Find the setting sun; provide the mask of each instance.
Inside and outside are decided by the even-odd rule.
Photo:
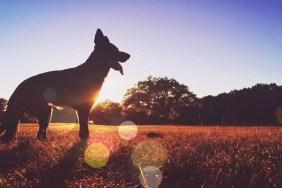
[[[109,74],[104,83],[95,101],[95,97],[94,95],[93,100],[94,104],[96,104],[103,101],[108,100],[108,99],[114,102],[121,102],[124,94],[126,93],[126,89],[123,89],[123,87],[120,87],[121,85],[110,83],[112,82],[106,80],[121,80],[125,77],[123,77],[118,74],[113,73],[115,72],[110,72],[113,74]],[[126,79],[125,78],[121,84],[125,84]]]
[[[108,99],[107,96],[107,95],[104,91],[103,93],[103,88],[98,94],[98,96],[94,96],[93,99],[93,103],[94,105],[99,103],[100,102],[104,101]]]

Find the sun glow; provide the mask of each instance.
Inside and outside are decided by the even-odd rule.
[[[112,100],[113,91],[106,87],[106,88],[103,86],[99,93],[93,97],[93,103],[94,105],[99,103],[100,102],[104,101],[110,99],[108,100]]]
[[[102,99],[101,99],[100,95],[101,97],[101,93],[99,93],[98,96],[94,96],[93,99],[93,105],[95,105],[102,101],[104,100]]]
[[[97,105],[99,103],[108,99],[107,93],[105,93],[105,92],[102,88],[99,93],[93,97],[93,105]]]
[[[124,77],[123,77],[117,72],[113,70],[114,71],[111,71],[107,78],[105,80],[103,84],[99,94],[96,99],[96,102],[94,99],[95,97],[93,96],[93,101],[95,101],[95,103],[94,104],[102,101],[109,100],[113,102],[121,102],[125,93],[128,88],[130,88],[130,85],[126,84],[128,83],[128,78]]]

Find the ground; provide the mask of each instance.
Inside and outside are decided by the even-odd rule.
[[[259,187],[282,187],[282,127],[267,127],[261,126],[253,127],[181,126],[144,126],[130,127],[126,130],[118,126],[106,126],[90,125],[90,138],[86,141],[81,141],[78,137],[78,126],[73,124],[51,124],[47,132],[48,136],[48,141],[41,141],[34,139],[38,128],[36,124],[20,124],[16,138],[8,144],[0,144],[0,187],[147,187]]]

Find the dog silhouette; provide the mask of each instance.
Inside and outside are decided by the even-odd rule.
[[[59,106],[69,106],[77,111],[78,118],[80,127],[79,136],[81,139],[85,139],[89,137],[88,120],[90,111],[99,93],[105,78],[109,72],[110,68],[119,71],[123,76],[123,68],[119,62],[126,62],[130,57],[130,55],[124,52],[119,51],[117,47],[110,42],[106,35],[105,37],[101,30],[97,29],[94,40],[95,46],[94,50],[86,61],[86,62],[76,67],[58,71],[53,71],[40,74],[24,80],[15,90],[8,102],[6,113],[4,118],[0,127],[0,140],[3,142],[8,142],[15,136],[20,117],[25,113],[33,116],[37,118],[39,123],[39,130],[37,134],[37,139],[46,139],[46,130],[50,121],[52,110],[52,108]]]

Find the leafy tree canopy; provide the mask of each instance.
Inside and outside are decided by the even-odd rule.
[[[153,119],[164,119],[173,120],[178,118],[180,111],[183,107],[187,107],[191,106],[195,104],[197,100],[196,95],[189,91],[188,87],[186,85],[178,83],[175,79],[170,79],[166,77],[155,77],[149,76],[146,80],[140,81],[132,88],[127,90],[126,94],[124,95],[123,104],[124,108],[126,114],[135,115],[139,113]]]
[[[0,98],[0,113],[4,112],[6,110],[7,104],[7,100],[3,98]]]
[[[120,124],[122,120],[121,109],[122,111],[122,109],[119,103],[110,101],[111,100],[105,100],[94,105],[94,106],[90,114],[90,116],[89,120],[92,121],[96,124]]]

